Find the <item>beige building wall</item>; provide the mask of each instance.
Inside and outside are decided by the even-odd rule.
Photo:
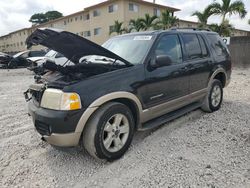
[[[174,8],[147,2],[140,0],[109,0],[102,3],[86,8],[82,11],[57,19],[49,22],[28,28],[16,31],[7,35],[0,37],[0,51],[7,52],[16,52],[26,50],[25,41],[28,36],[38,28],[55,28],[71,32],[88,39],[99,44],[101,44],[111,37],[115,35],[114,33],[110,36],[110,27],[114,24],[115,20],[117,20],[124,23],[123,26],[128,27],[130,19],[136,19],[140,17],[145,17],[145,14],[154,15],[156,10],[159,14],[166,9],[170,10],[174,15],[174,12],[180,10]],[[197,27],[198,23],[182,20],[181,19],[176,27]],[[234,36],[245,36],[249,34],[249,32],[240,30],[234,30]],[[115,8],[113,12],[109,12],[109,6],[114,5]],[[33,49],[42,49],[41,45],[36,47],[33,47]],[[135,10],[130,10],[131,3],[135,8]],[[97,13],[94,17],[94,12]]]

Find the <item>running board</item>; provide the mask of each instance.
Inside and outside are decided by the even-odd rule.
[[[191,104],[184,107],[175,111],[171,112],[159,117],[149,121],[143,124],[141,128],[137,130],[142,131],[143,131],[156,128],[166,123],[183,115],[200,107],[201,107],[201,103],[200,102],[196,102],[196,103]]]

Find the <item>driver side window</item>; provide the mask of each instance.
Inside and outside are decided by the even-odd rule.
[[[166,35],[162,37],[158,43],[158,44],[155,50],[155,54],[156,56],[161,55],[168,55],[171,59],[174,64],[181,63],[182,61],[182,52],[180,43],[179,39],[177,35]]]

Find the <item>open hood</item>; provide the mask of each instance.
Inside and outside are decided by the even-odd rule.
[[[80,62],[79,61],[83,56],[92,55],[98,55],[103,56],[124,62],[127,66],[131,66],[133,65],[121,57],[110,51],[97,44],[77,35],[74,34],[66,31],[60,31],[52,29],[37,29],[26,39],[27,48],[29,48],[34,45],[42,45],[58,52],[62,54],[71,61],[76,64]]]

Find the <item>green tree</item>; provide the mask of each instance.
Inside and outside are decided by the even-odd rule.
[[[59,18],[63,16],[63,14],[57,11],[49,11],[45,13],[45,15],[48,21],[53,20]]]
[[[49,21],[52,20],[59,18],[63,16],[62,13],[61,13],[57,11],[49,11],[44,14],[45,13],[37,13],[31,16],[31,19],[30,17],[29,22],[31,22],[33,24],[41,24]]]
[[[132,29],[133,28],[127,27],[122,28],[124,29],[124,33],[131,33]]]
[[[211,7],[210,6],[206,7],[203,11],[199,12],[201,11],[196,11],[190,16],[196,16],[198,19],[199,24],[198,27],[201,28],[205,28],[207,27],[207,23],[208,19],[213,13],[211,10]]]
[[[119,22],[118,20],[115,20],[113,27],[112,31],[111,29],[110,31],[110,35],[113,33],[117,33],[118,35],[122,34],[125,30],[126,29],[122,28],[123,22]]]
[[[148,30],[152,28],[156,28],[155,27],[158,23],[156,21],[158,17],[156,16],[150,16],[149,14],[145,14],[145,18],[141,18],[140,21],[141,19],[141,25],[142,25],[141,29],[144,30]]]
[[[249,18],[248,23],[250,26],[250,20]]]
[[[33,15],[32,15],[29,21],[30,22],[32,22],[32,24],[39,24],[44,23],[48,21],[46,16],[42,13],[37,13]]]
[[[246,16],[247,12],[244,3],[240,0],[239,0],[232,2],[232,0],[222,0],[222,4],[221,4],[217,2],[212,3],[209,7],[213,13],[214,14],[223,16],[222,17],[222,24],[225,23],[226,17],[229,13],[229,17],[230,16],[234,14],[238,14],[242,19]]]
[[[219,35],[226,37],[227,37],[231,36],[234,28],[229,22],[229,20],[225,20],[224,22],[219,25],[220,24],[212,24],[209,26],[209,30],[210,29],[215,32],[219,33]]]
[[[179,19],[175,16],[173,16],[171,12],[168,10],[166,10],[162,12],[160,19],[157,23],[157,26],[158,24],[160,29],[164,29],[165,30],[170,28],[174,26],[176,26],[176,25],[179,21]]]
[[[131,19],[129,23],[129,25],[132,31],[133,30],[134,30],[138,32],[142,29],[142,24],[141,20],[143,19],[138,18],[136,19]]]

